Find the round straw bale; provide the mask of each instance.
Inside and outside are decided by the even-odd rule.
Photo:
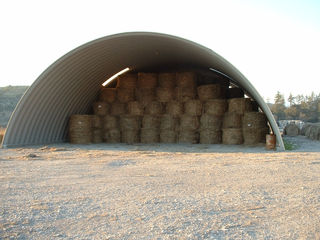
[[[119,120],[117,116],[107,115],[103,118],[103,128],[106,130],[113,129],[117,129],[119,126]]]
[[[158,83],[158,75],[155,73],[144,73],[140,72],[139,74],[138,72],[138,76],[137,87],[140,88],[156,88]]]
[[[261,112],[245,112],[242,121],[243,125],[243,128],[263,128],[267,127],[267,118],[265,114]]]
[[[176,75],[176,85],[180,88],[195,88],[196,86],[196,79],[197,77],[195,72],[178,72]]]
[[[185,114],[196,116],[200,116],[202,113],[202,102],[199,100],[189,100],[184,103]]]
[[[199,118],[198,116],[194,116],[183,114],[180,118],[180,130],[193,130],[193,131],[198,129],[199,127]]]
[[[132,115],[141,116],[142,116],[144,112],[144,108],[143,108],[142,104],[141,104],[137,101],[130,101],[132,102],[128,102],[127,107],[128,110],[128,114]]]
[[[157,88],[156,90],[157,100],[160,102],[168,102],[174,99],[174,95],[175,93],[173,88]]]
[[[177,131],[164,129],[161,129],[160,132],[160,142],[163,143],[176,143],[177,139]]]
[[[69,120],[69,138],[71,143],[78,144],[87,144],[92,142],[92,115],[72,115]]]
[[[120,127],[121,131],[128,130],[139,130],[141,127],[141,118],[137,116],[129,115],[125,114],[127,115],[121,115],[120,118]]]
[[[228,106],[228,104],[226,100],[222,99],[216,99],[212,100],[209,100],[204,103],[204,112],[208,114],[220,116],[223,116],[227,110]]]
[[[160,121],[160,129],[173,130],[177,130],[179,126],[179,119],[173,115],[165,114],[161,116]]]
[[[109,112],[110,105],[106,102],[94,102],[93,105],[93,111],[95,115],[98,115],[103,116],[108,114]]]
[[[221,130],[222,126],[222,123],[223,117],[221,116],[212,115],[208,114],[203,114],[200,118],[200,128],[203,129],[219,130]]]
[[[158,76],[159,87],[164,88],[174,88],[176,85],[176,73],[172,73],[168,72],[169,73],[159,73]]]
[[[111,115],[115,115],[117,116],[119,115],[126,114],[126,105],[125,103],[115,102],[111,104],[111,108],[110,111]]]
[[[121,103],[126,103],[132,101],[136,100],[135,99],[135,89],[127,88],[118,88],[117,91],[117,100]]]
[[[158,128],[142,128],[140,133],[141,143],[158,143],[160,140],[160,133]]]
[[[227,97],[228,99],[235,98],[244,98],[244,92],[241,88],[235,87],[231,87],[233,88],[228,88],[227,91]]]
[[[223,128],[241,128],[242,126],[242,120],[243,116],[240,114],[233,112],[228,112],[224,114],[223,119]]]
[[[103,133],[102,129],[94,129],[93,131],[93,135],[92,142],[95,143],[99,143],[103,142]]]
[[[222,142],[222,132],[221,130],[203,129],[200,132],[200,143],[203,144],[218,144]]]
[[[235,112],[241,114],[245,114],[243,113],[248,112],[252,111],[252,103],[250,99],[248,98],[233,98],[228,100],[228,111],[231,112]]]
[[[197,98],[196,97],[196,89],[193,87],[177,87],[174,89],[175,95],[175,99],[180,102],[185,102],[189,100]]]
[[[243,142],[243,137],[242,128],[225,128],[221,131],[223,131],[222,138],[222,143],[225,144],[242,144]]]
[[[140,141],[140,130],[135,130],[131,129],[133,130],[127,130],[121,131],[121,142],[131,144],[135,143],[139,143]]]
[[[159,102],[155,101],[151,101],[153,102],[149,102],[146,106],[145,108],[145,112],[146,114],[155,115],[159,115],[163,113],[163,104]]]
[[[150,89],[146,88],[144,89],[136,89],[136,91],[135,92],[137,101],[142,104],[143,107],[145,107],[149,102],[154,101],[156,100],[156,96],[155,89],[151,88]]]
[[[142,128],[159,128],[161,119],[159,116],[153,115],[145,114],[142,119]]]
[[[290,123],[286,125],[284,129],[284,133],[289,136],[295,136],[299,135],[300,130],[298,126],[299,125],[297,125],[294,123]]]
[[[189,130],[182,130],[184,131],[180,131],[178,137],[178,142],[181,143],[190,143],[195,144],[199,142],[199,133],[197,131]]]
[[[247,144],[251,145],[252,144],[265,143],[266,141],[266,136],[269,132],[269,128],[265,127],[263,128],[245,128],[243,129],[243,133],[244,143]]]
[[[102,88],[99,95],[99,100],[103,102],[106,102],[111,103],[115,101],[116,99],[116,97],[117,93],[116,88]]]
[[[183,114],[183,103],[176,101],[171,101],[166,104],[166,113],[171,115],[174,116],[179,116]]]
[[[103,117],[102,117],[98,115],[92,115],[92,127],[95,128],[102,128],[103,126]]]
[[[137,79],[138,77],[136,73],[125,73],[127,74],[120,75],[117,79],[117,88],[128,88],[132,89],[136,88],[137,83]]]
[[[198,87],[197,90],[198,96],[201,101],[206,101],[212,99],[218,99],[225,98],[225,87],[219,84],[206,84],[208,85],[203,85]]]
[[[107,129],[109,130],[105,130],[104,135],[104,141],[108,143],[120,143],[121,141],[121,133],[119,129]]]

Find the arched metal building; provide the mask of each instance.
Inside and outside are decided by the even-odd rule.
[[[174,36],[156,33],[142,32],[135,32],[131,33],[125,33],[108,36],[89,42],[71,51],[56,61],[43,72],[27,91],[20,101],[10,119],[3,141],[3,147],[11,147],[27,145],[57,143],[67,141],[67,126],[69,117],[76,113],[80,114],[89,112],[91,104],[97,97],[102,83],[114,74],[127,67],[134,70],[145,71],[174,66],[178,67],[185,66],[190,66],[202,68],[212,68],[226,75],[258,103],[267,116],[273,131],[277,137],[278,149],[283,150],[284,146],[278,127],[269,108],[256,90],[248,80],[233,66],[223,58],[210,49],[193,42]]]

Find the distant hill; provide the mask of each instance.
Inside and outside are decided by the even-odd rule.
[[[6,127],[10,117],[18,102],[26,90],[27,90],[28,86],[8,86],[6,87],[0,87],[0,127]]]

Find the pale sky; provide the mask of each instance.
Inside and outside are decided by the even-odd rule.
[[[265,99],[272,98],[278,90],[288,96],[290,92],[294,94],[309,94],[313,91],[320,94],[320,0],[298,0],[269,0],[261,1],[257,0],[195,1],[102,1],[92,0],[88,1],[72,0],[38,1],[34,0],[22,1],[9,0],[0,2],[0,21],[1,27],[0,50],[0,86],[15,85],[31,85],[34,81],[46,68],[63,55],[75,48],[91,40],[116,33],[135,31],[148,31],[164,33],[174,35],[194,41],[211,49],[226,59],[245,75]]]

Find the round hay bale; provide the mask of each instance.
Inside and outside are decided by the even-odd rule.
[[[164,129],[161,129],[160,132],[160,142],[163,143],[176,143],[177,139],[177,131]]]
[[[287,124],[284,129],[284,133],[289,136],[298,136],[300,131],[299,127],[294,123],[289,123],[291,124]]]
[[[127,115],[121,115],[120,118],[120,127],[121,131],[130,130],[139,130],[141,127],[141,118],[137,116],[129,115],[125,114]]]
[[[120,143],[121,141],[121,133],[119,129],[107,129],[109,130],[105,130],[104,135],[104,141],[108,143]]]
[[[161,117],[160,119],[159,116],[146,114],[146,115],[143,116],[142,121],[142,128],[159,128],[160,126]]]
[[[111,104],[110,114],[113,115],[117,116],[121,115],[126,114],[126,105],[125,103],[115,102]]]
[[[194,116],[200,116],[202,113],[202,102],[199,100],[189,100],[184,103],[185,114],[191,115]]]
[[[244,140],[243,139],[243,135],[242,128],[225,128],[221,130],[223,131],[222,138],[222,143],[225,144],[233,144],[231,145],[238,144],[242,144]]]
[[[198,87],[197,90],[198,96],[201,101],[206,101],[212,99],[218,99],[225,98],[225,87],[219,84],[206,84],[208,85],[203,85]]]
[[[151,101],[153,102],[149,102],[146,106],[145,108],[145,112],[146,114],[155,115],[159,115],[163,113],[163,107],[162,103],[155,101]]]
[[[312,140],[320,140],[320,126],[313,124],[310,129],[310,132],[308,138],[310,138]]]
[[[265,143],[266,141],[266,136],[269,132],[269,128],[265,127],[263,128],[247,128],[243,129],[243,132],[244,144],[251,145],[261,143]]]
[[[259,128],[263,128],[267,127],[267,118],[265,114],[261,112],[245,112],[242,119],[243,128],[254,128],[252,129]]]
[[[158,143],[160,140],[160,133],[158,128],[142,128],[140,133],[141,143]]]
[[[165,114],[161,116],[160,121],[160,129],[165,130],[172,130],[174,131],[178,129],[179,125],[179,119],[176,117],[169,114]]]
[[[214,130],[216,131],[221,130],[222,126],[222,122],[223,118],[222,116],[219,116],[207,114],[203,114],[200,118],[200,128],[203,129],[207,129]]]
[[[172,73],[168,72],[169,73],[159,73],[158,75],[158,79],[159,87],[164,88],[174,88],[176,85],[176,73]]]
[[[137,87],[142,89],[147,88],[156,88],[158,84],[158,75],[155,73],[145,73],[139,72],[138,75]]]
[[[121,103],[126,103],[132,101],[136,100],[135,99],[135,89],[127,88],[118,88],[117,91],[117,100]]]
[[[171,101],[166,104],[166,113],[171,115],[174,116],[179,116],[183,114],[184,113],[183,108],[183,103],[176,101]]]
[[[156,91],[157,100],[160,102],[168,102],[173,100],[174,98],[175,93],[173,88],[157,88]]]
[[[93,105],[93,109],[94,115],[96,115],[103,116],[108,114],[109,112],[110,105],[106,102],[94,102]]]
[[[223,119],[223,128],[241,128],[242,126],[242,120],[243,116],[242,115],[235,112],[228,112],[224,114]]]
[[[138,116],[143,116],[144,112],[144,108],[143,108],[142,104],[141,104],[137,101],[130,101],[132,102],[128,102],[127,106],[128,114]]]
[[[228,99],[237,98],[244,98],[244,92],[241,88],[235,87],[231,87],[233,88],[228,88],[227,91],[227,97]]]
[[[218,116],[223,116],[226,112],[228,108],[228,103],[226,100],[222,99],[216,99],[212,100],[209,100],[204,103],[204,113],[205,113]]]
[[[92,127],[95,128],[102,128],[103,126],[103,117],[102,117],[98,115],[92,115]]]
[[[182,88],[195,88],[196,86],[196,79],[197,77],[195,72],[180,72],[176,73],[176,83],[177,87]]]
[[[113,129],[117,129],[119,126],[119,120],[117,116],[107,115],[103,118],[103,129],[108,130]]]
[[[92,142],[95,143],[102,143],[103,141],[103,133],[102,129],[94,129],[93,131],[93,135]]]
[[[150,102],[155,101],[156,99],[156,94],[155,89],[151,88],[147,88],[143,89],[136,89],[136,91],[135,92],[137,101],[144,107]]]
[[[222,141],[222,132],[221,130],[203,129],[200,132],[200,143],[203,144],[220,144]]]
[[[132,89],[136,88],[137,82],[137,78],[138,78],[137,74],[133,73],[125,73],[127,74],[120,75],[117,79],[117,88],[127,88]]]
[[[102,88],[99,95],[99,100],[103,102],[113,103],[116,99],[117,92],[116,88]]]
[[[191,130],[193,131],[198,129],[199,127],[199,118],[198,116],[194,116],[183,114],[180,118],[180,131],[183,130]]]
[[[251,112],[252,110],[252,104],[251,99],[247,98],[233,98],[228,100],[228,111],[231,112],[235,112],[240,114],[244,114],[246,112]]]
[[[190,143],[195,144],[199,142],[199,133],[197,131],[189,130],[182,130],[184,131],[180,131],[178,137],[178,143]]]
[[[300,134],[306,136],[307,129],[308,130],[311,126],[311,124],[309,123],[305,123],[302,127],[300,131]]]
[[[140,130],[135,130],[131,129],[130,131],[129,129],[127,130],[121,131],[121,142],[131,144],[135,143],[139,143],[140,141]]]
[[[69,120],[69,128],[68,130],[70,143],[77,144],[88,144],[92,142],[92,115],[72,115]]]
[[[174,95],[176,100],[180,102],[185,102],[189,100],[195,99],[196,97],[196,89],[192,87],[176,87],[174,90]]]

